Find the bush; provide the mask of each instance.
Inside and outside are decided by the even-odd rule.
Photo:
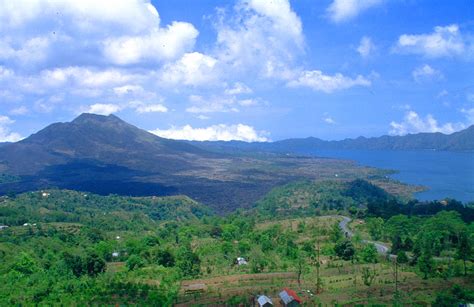
[[[144,266],[144,261],[139,256],[135,255],[131,255],[128,259],[126,263],[126,265],[129,271],[133,271],[134,270],[140,268]]]

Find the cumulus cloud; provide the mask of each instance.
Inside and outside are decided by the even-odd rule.
[[[140,36],[129,36],[107,39],[104,43],[104,53],[105,57],[115,64],[126,65],[139,63],[143,61],[149,60],[157,62],[159,61],[173,59],[187,51],[191,50],[194,46],[196,37],[198,36],[198,32],[192,24],[181,22],[174,22],[166,28],[157,28],[153,30],[148,34]]]
[[[14,123],[14,120],[12,120],[8,117],[6,116],[0,115],[0,142],[14,142],[18,141],[22,139],[22,137],[20,134],[13,132],[10,131],[9,126]]]
[[[435,27],[433,32],[428,34],[404,34],[400,36],[394,50],[401,53],[413,54],[417,54],[433,58],[461,55],[466,50],[464,39],[459,29],[459,25],[453,24],[446,26],[439,26]]]
[[[250,94],[253,92],[251,88],[250,88],[246,85],[240,82],[236,82],[233,86],[234,87],[228,88],[225,90],[225,94],[230,95]]]
[[[206,141],[227,141],[236,140],[248,142],[264,142],[269,141],[267,137],[265,137],[266,133],[262,131],[257,131],[251,126],[242,124],[232,125],[219,124],[203,128],[194,128],[190,125],[186,125],[181,127],[172,127],[164,130],[158,129],[150,131],[152,133],[165,138],[183,140]]]
[[[122,108],[121,106],[114,104],[108,104],[99,103],[91,105],[90,105],[86,111],[88,113],[90,113],[102,115],[109,115],[113,113],[115,113],[121,110]]]
[[[15,1],[1,0],[0,5],[2,9],[0,16],[2,42],[0,46],[0,58],[17,60],[20,65],[25,61],[34,62],[45,62],[56,57],[64,57],[70,52],[107,62],[120,65],[134,64],[144,62],[158,62],[164,60],[178,58],[185,52],[193,48],[198,32],[191,23],[175,21],[163,28],[160,24],[160,16],[149,0],[124,0],[120,1],[108,0],[99,1],[89,0],[74,1],[22,0]],[[80,61],[80,56],[68,57],[68,61]],[[30,31],[34,26],[37,31]]]
[[[318,70],[314,70],[312,71],[304,71],[295,79],[288,82],[288,86],[293,87],[308,87],[316,91],[321,91],[326,93],[330,93],[339,90],[347,89],[356,86],[362,86],[367,87],[371,85],[371,81],[364,77],[359,75],[355,78],[347,77],[339,73],[332,75],[325,75],[322,71]]]
[[[363,58],[367,58],[368,57],[372,54],[375,49],[375,45],[372,42],[371,38],[366,36],[365,36],[361,38],[357,51]]]
[[[161,72],[161,83],[167,85],[173,85],[182,84],[194,86],[210,84],[214,83],[218,78],[216,67],[217,60],[210,56],[197,52],[183,54],[185,55],[174,63],[169,63],[165,65]]]
[[[443,78],[443,74],[440,71],[433,68],[429,65],[425,64],[426,65],[420,66],[418,67],[413,70],[412,75],[415,81],[419,82],[426,81],[434,80],[438,80]]]
[[[337,22],[341,22],[349,20],[357,16],[362,12],[368,9],[381,4],[385,0],[334,0],[327,9],[327,12],[332,21]]]
[[[402,121],[398,122],[392,121],[390,124],[391,130],[390,128],[389,134],[394,135],[405,135],[411,133],[432,132],[439,132],[449,134],[454,132],[465,128],[465,125],[461,123],[451,123],[439,124],[437,120],[430,114],[426,115],[424,118],[420,116],[415,111],[409,110],[411,111],[407,111]]]
[[[266,1],[250,0],[252,1],[241,1],[236,5],[232,16],[227,16],[222,10],[216,23],[217,37],[217,44],[216,53],[221,63],[236,72],[244,71],[250,68],[258,72],[261,77],[279,78],[289,69],[296,55],[302,52],[304,48],[304,39],[301,20],[292,9],[288,0]]]

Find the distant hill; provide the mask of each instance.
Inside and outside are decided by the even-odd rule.
[[[206,207],[185,196],[151,197],[102,196],[89,193],[65,190],[46,190],[39,192],[29,192],[18,195],[14,198],[0,198],[1,209],[9,214],[0,216],[0,225],[20,226],[26,223],[76,223],[93,227],[97,227],[103,230],[155,229],[158,223],[164,221],[179,221],[195,219],[212,215],[212,211]]]
[[[164,139],[132,125],[113,115],[107,116],[83,114],[70,122],[52,124],[27,138],[15,143],[3,144],[0,148],[0,194],[55,188],[85,191],[102,195],[114,194],[137,196],[149,196],[186,195],[199,202],[208,205],[219,213],[228,212],[241,207],[249,207],[274,187],[296,180],[306,179],[315,180],[334,179],[337,173],[340,180],[349,180],[357,178],[383,178],[387,172],[366,167],[360,167],[349,161],[291,156],[269,153],[255,153],[234,155],[221,151],[210,150],[184,141]],[[389,189],[399,190],[399,184],[384,181],[380,181]]]
[[[205,149],[226,152],[234,152],[238,151],[247,152],[253,151],[306,153],[315,150],[420,150],[461,151],[470,151],[474,150],[474,125],[473,125],[464,130],[447,135],[440,133],[426,133],[410,134],[403,136],[385,136],[368,138],[364,137],[359,137],[355,139],[348,139],[337,141],[327,141],[312,137],[288,139],[274,142],[260,143],[248,143],[235,141],[227,142],[193,142],[193,144]]]

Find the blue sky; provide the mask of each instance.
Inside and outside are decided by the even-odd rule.
[[[180,139],[260,141],[312,136],[328,139],[389,134],[396,135],[421,132],[453,133],[474,123],[474,3],[470,0],[449,1],[425,0],[300,0],[174,1],[118,0],[48,1],[0,0],[0,141],[16,141],[54,122],[71,120],[82,112],[117,115],[127,121],[161,136]]]

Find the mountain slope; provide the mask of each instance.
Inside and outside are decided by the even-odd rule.
[[[107,164],[111,164],[143,171],[157,171],[182,169],[190,166],[186,158],[190,159],[199,156],[213,156],[210,153],[186,143],[172,140],[164,139],[142,130],[123,121],[114,115],[104,116],[89,114],[83,114],[71,122],[65,123],[55,123],[19,142],[4,145],[0,151],[0,160],[3,167],[16,175],[25,175],[35,173],[48,165],[65,164],[78,159],[83,160],[91,160]]]

